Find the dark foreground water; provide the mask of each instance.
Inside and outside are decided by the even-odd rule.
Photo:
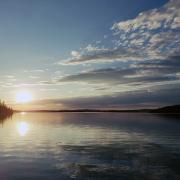
[[[1,122],[0,127],[0,180],[48,180],[79,179],[92,180],[90,179],[115,180],[135,180],[150,180],[180,180],[180,119],[173,117],[145,114],[103,113],[30,113],[24,114],[20,113],[15,115],[11,118]]]

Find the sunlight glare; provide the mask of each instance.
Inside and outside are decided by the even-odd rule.
[[[17,126],[18,132],[20,136],[25,136],[27,133],[29,129],[29,126],[27,122],[21,122],[17,124]]]

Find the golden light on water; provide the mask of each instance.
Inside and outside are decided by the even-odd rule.
[[[26,115],[26,112],[22,111],[24,112],[21,112],[21,115]]]
[[[33,98],[31,93],[27,91],[21,91],[17,93],[16,96],[16,102],[19,103],[26,103],[31,102]]]
[[[29,129],[29,126],[27,122],[19,122],[17,125],[17,129],[20,136],[24,136],[28,133]]]

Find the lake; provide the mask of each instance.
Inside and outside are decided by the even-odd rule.
[[[41,179],[52,180],[86,179],[91,180],[108,179],[117,180],[142,180],[160,180],[180,180],[180,119],[176,117],[166,117],[168,116],[140,113],[48,113],[16,113],[11,118],[1,121],[0,128],[0,180],[37,180]]]

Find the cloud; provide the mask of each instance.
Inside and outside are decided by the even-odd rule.
[[[180,48],[180,0],[171,0],[166,4],[162,7],[158,9],[155,9],[140,13],[136,18],[127,21],[116,23],[113,25],[112,29],[115,30],[115,34],[120,38],[116,42],[119,46],[128,44],[128,47],[143,50],[144,55],[149,59],[165,58],[170,55],[179,52]]]
[[[103,45],[98,47],[98,46],[89,45],[79,51],[72,51],[71,53],[72,57],[65,61],[65,62],[69,64],[78,63],[110,61],[120,60],[121,61],[134,60],[165,59],[169,56],[175,55],[180,52],[180,0],[171,0],[166,4],[158,9],[154,9],[140,13],[136,18],[125,21],[114,23],[111,29],[114,35],[113,44],[109,47],[105,48]]]
[[[38,76],[29,76],[30,79],[37,79],[41,77]]]
[[[180,80],[179,76],[176,74],[180,73],[180,56],[173,56],[171,57],[170,57],[165,60],[152,60],[139,62],[131,64],[127,68],[117,67],[115,68],[99,69],[85,72],[73,75],[70,75],[62,77],[56,80],[59,82],[83,82],[95,84],[112,84],[116,85],[123,84],[132,84],[130,83],[142,84],[142,85],[150,83],[168,81],[166,82]]]
[[[46,71],[47,70],[40,69],[37,69],[33,70],[25,70],[22,72],[27,73],[42,73]]]
[[[144,12],[140,13],[135,19],[133,19],[123,22],[116,23],[113,25],[113,29],[115,29],[122,31],[127,31],[129,32],[137,30],[156,30],[161,28],[172,29],[180,28],[180,23],[179,18],[180,8],[179,10],[180,4],[179,0],[170,0],[169,2],[162,7],[158,9],[154,9]]]
[[[123,60],[123,61],[131,59],[131,60],[135,60],[140,59],[142,58],[140,54],[136,53],[137,52],[132,49],[128,49],[121,47],[114,47],[116,48],[108,49],[99,48],[98,50],[95,48],[90,51],[88,50],[83,54],[79,53],[79,55],[77,56],[73,56],[73,58],[67,63],[69,64],[73,63],[77,63],[89,61],[93,61],[96,62],[97,60],[106,61]],[[87,48],[86,46],[85,50]]]

